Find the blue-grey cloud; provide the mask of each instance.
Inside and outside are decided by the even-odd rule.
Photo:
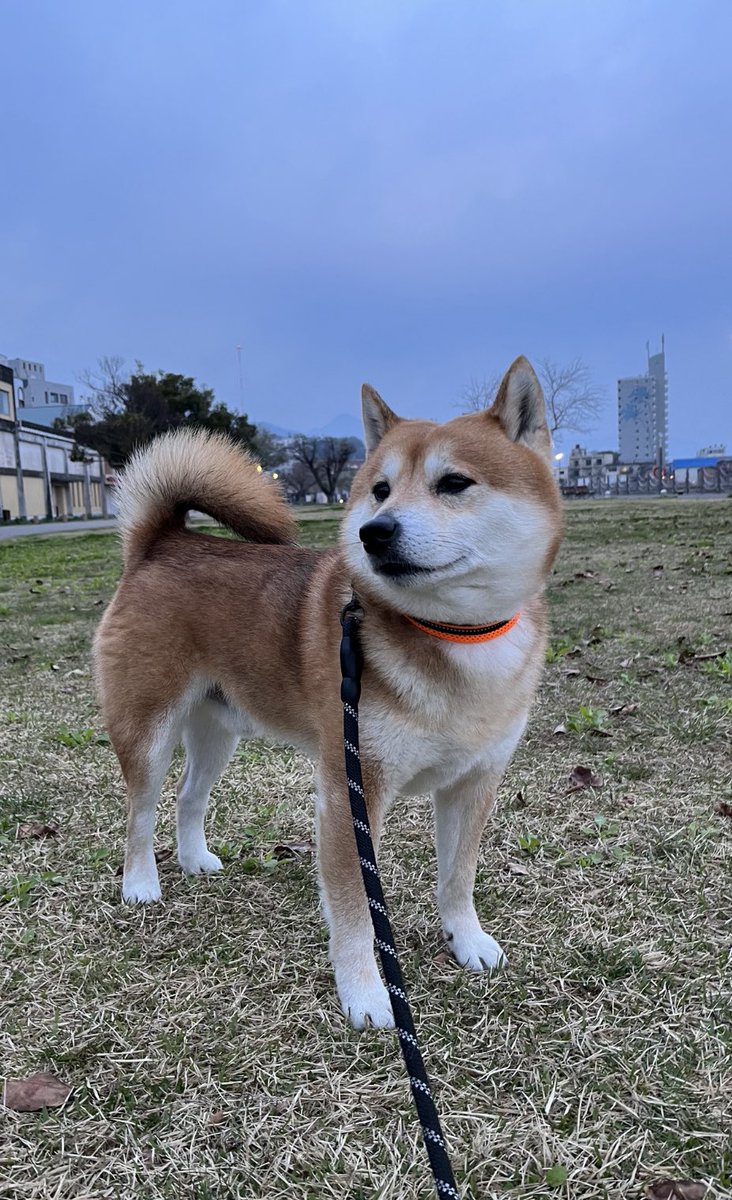
[[[254,416],[309,428],[357,405],[360,381],[367,377],[405,414],[447,417],[468,378],[502,368],[517,354],[587,359],[608,394],[607,416],[591,441],[615,445],[614,381],[643,367],[645,339],[667,334],[672,450],[692,452],[705,441],[732,438],[728,412],[732,369],[729,216],[732,85],[728,64],[732,11],[725,0],[670,6],[651,0],[515,4],[505,0],[351,0],[160,4],[38,1],[6,8],[2,132],[0,351],[45,359],[55,378],[74,377],[104,352],[192,373],[232,404],[240,400],[235,345],[242,345],[246,407]]]

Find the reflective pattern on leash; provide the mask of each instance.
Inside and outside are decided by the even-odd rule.
[[[344,740],[346,772],[355,839],[377,947],[394,1017],[396,1028],[438,1195],[447,1200],[460,1200],[418,1042],[386,907],[370,831],[360,766],[358,726],[358,707],[362,661],[358,632],[359,606],[354,596],[341,615],[343,634],[341,644],[342,698],[344,711]]]

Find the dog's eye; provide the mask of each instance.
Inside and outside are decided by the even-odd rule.
[[[474,485],[475,481],[467,477],[457,473],[445,474],[437,483],[436,488],[437,494],[456,494],[465,490],[469,487]]]
[[[386,499],[390,494],[390,489],[389,484],[385,481],[380,481],[372,488],[372,493],[376,500],[380,502]]]

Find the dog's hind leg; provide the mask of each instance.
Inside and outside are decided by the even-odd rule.
[[[118,739],[112,738],[123,768],[128,791],[128,823],[122,894],[125,901],[145,903],[160,900],[161,893],[154,851],[154,832],[156,809],[162,787],[175,747],[179,741],[180,725],[175,716],[168,714],[152,732],[146,751],[140,752],[138,746],[130,755],[118,746]]]
[[[195,706],[186,718],[182,738],[186,754],[185,767],[178,785],[177,802],[177,832],[178,860],[183,870],[189,874],[208,873],[220,870],[222,865],[220,858],[208,851],[204,829],[204,823],[211,789],[221,775],[234,753],[239,739],[239,732],[230,716],[231,711],[226,704],[216,700],[205,699]]]

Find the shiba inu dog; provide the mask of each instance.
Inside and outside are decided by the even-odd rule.
[[[132,458],[119,489],[125,572],[94,640],[95,670],[104,718],[126,782],[130,809],[122,895],[129,902],[154,902],[161,897],[153,846],[156,803],[176,745],[183,742],[186,757],[177,797],[178,862],[186,873],[218,872],[222,862],[208,849],[203,826],[209,794],[242,737],[263,735],[287,741],[318,761],[316,818],[319,878],[340,1004],[355,1027],[393,1025],[389,998],[374,961],[372,930],[353,839],[344,771],[339,667],[340,611],[355,589],[364,612],[361,628],[364,668],[360,715],[362,772],[375,845],[389,806],[397,795],[432,793],[438,862],[438,907],[444,934],[457,961],[472,971],[490,970],[504,958],[497,942],[481,928],[472,900],[480,838],[504,770],[524,730],[545,655],[544,584],[561,539],[561,506],[550,465],[551,445],[541,388],[529,362],[519,357],[507,372],[492,408],[443,423],[398,418],[371,387],[362,388],[367,460],[355,478],[337,549],[316,552],[294,546],[296,524],[274,485],[243,451],[221,437],[189,431],[162,436]],[[248,540],[221,539],[185,528],[187,510],[202,510]]]

